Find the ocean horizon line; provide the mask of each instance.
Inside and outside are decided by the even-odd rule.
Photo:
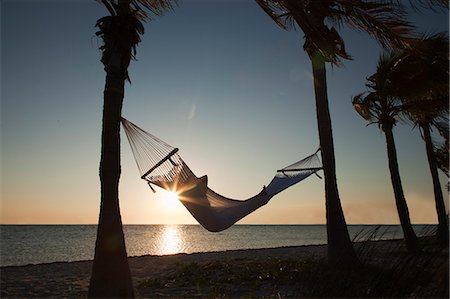
[[[176,225],[160,225],[148,224],[130,225],[125,224],[123,228],[127,249],[128,256],[161,255],[243,249],[326,244],[327,240],[326,225],[322,224],[280,224],[275,225],[245,224],[235,225],[226,230],[216,233],[211,233],[198,224]],[[45,225],[41,224],[32,224],[16,225],[0,225],[0,266],[34,264],[62,261],[69,261],[88,260],[94,257],[95,243],[98,225],[94,224]],[[400,225],[361,225],[349,224],[348,229],[350,238],[356,241],[366,239],[397,239],[403,236]],[[414,230],[420,235],[428,235],[436,231],[436,225],[413,225]],[[36,252],[36,248],[43,249]]]

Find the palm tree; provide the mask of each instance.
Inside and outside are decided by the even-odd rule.
[[[450,189],[450,183],[448,179],[449,177],[449,136],[448,134],[444,137],[444,140],[441,144],[435,145],[434,149],[436,160],[437,167],[447,176],[447,181],[446,188],[448,192]],[[448,211],[446,219],[448,220]],[[448,122],[444,124],[448,126]]]
[[[403,51],[402,59],[392,71],[392,82],[397,87],[392,92],[396,93],[407,107],[405,113],[415,127],[419,127],[426,146],[426,151],[434,189],[436,209],[438,218],[438,238],[441,244],[447,246],[449,238],[448,221],[440,182],[438,174],[438,164],[432,137],[432,130],[435,129],[448,142],[448,119],[449,109],[448,105],[449,75],[449,62],[448,58],[449,44],[447,33],[439,33],[411,41],[411,47]]]
[[[125,80],[129,79],[127,70],[130,62],[134,57],[137,45],[144,30],[142,22],[151,15],[158,16],[172,8],[170,0],[99,0],[106,8],[110,15],[99,19],[95,25],[100,29],[97,33],[103,40],[101,63],[102,61],[106,75],[106,81],[104,91],[104,99],[101,146],[101,157],[99,173],[101,184],[101,198],[99,220],[93,265],[88,295],[90,297],[106,297],[110,298],[127,297],[134,297],[134,292],[127,257],[119,205],[118,188],[120,173],[120,124]]]
[[[434,150],[436,157],[436,162],[438,167],[447,177],[448,179],[449,175],[449,144],[448,133],[447,135],[442,143],[442,144],[435,146]],[[447,190],[448,188],[448,183],[447,185]],[[445,124],[448,126],[448,123]]]
[[[298,27],[303,31],[305,42],[303,47],[312,62],[318,129],[325,180],[325,191],[327,226],[328,250],[328,259],[333,263],[343,260],[349,264],[357,260],[349,237],[345,219],[342,209],[337,186],[334,149],[331,122],[328,104],[326,76],[326,63],[341,65],[341,59],[352,59],[346,51],[344,42],[333,25],[338,28],[342,25],[348,25],[353,28],[367,33],[373,37],[385,48],[394,45],[403,45],[402,39],[412,30],[410,24],[404,20],[405,14],[400,4],[393,4],[383,1],[324,0],[320,1],[298,0],[256,0],[260,7],[283,29],[288,29]]]
[[[437,234],[439,242],[442,246],[448,246],[449,238],[448,218],[444,202],[443,195],[438,173],[438,163],[431,135],[432,126],[435,126],[435,119],[429,118],[428,117],[422,118],[421,115],[410,110],[409,114],[411,118],[421,129],[424,141],[425,141],[427,157],[432,178],[436,209],[438,221],[438,229]],[[447,117],[448,115],[448,108],[447,110]],[[446,123],[448,124],[448,119]]]
[[[379,127],[385,134],[388,158],[388,163],[395,199],[397,209],[407,248],[411,252],[415,253],[419,250],[418,241],[411,224],[408,208],[405,198],[401,181],[398,165],[396,149],[393,133],[393,128],[401,116],[402,111],[405,109],[398,97],[392,96],[390,92],[391,88],[390,73],[393,68],[401,61],[401,56],[395,51],[381,56],[377,66],[377,72],[368,79],[367,86],[369,90],[368,94],[363,93],[353,97],[352,103],[355,110],[370,124],[377,123]]]

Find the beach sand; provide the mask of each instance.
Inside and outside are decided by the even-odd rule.
[[[295,297],[303,294],[298,285],[300,263],[307,265],[325,265],[327,245],[317,245],[263,249],[256,249],[159,256],[150,256],[130,257],[129,260],[136,297],[164,297],[169,298],[188,297]],[[24,298],[61,297],[72,298],[86,297],[89,283],[92,261],[77,261],[21,266],[1,267],[1,298]],[[365,264],[380,266],[393,265],[406,254],[403,243],[399,241],[378,241],[358,244],[354,245]],[[425,266],[437,271],[444,281],[437,285],[421,286],[422,293],[432,292],[436,288],[442,288],[442,283],[446,289],[439,291],[448,294],[448,249],[437,253],[438,258],[417,267],[422,271]],[[302,284],[301,288],[307,288],[312,283],[316,287],[321,285],[321,274],[315,274]],[[253,279],[242,279],[242,275],[251,276],[252,270],[257,276]],[[275,265],[277,272],[269,268],[265,273],[263,267],[271,267]],[[206,282],[202,273],[211,276],[211,280]],[[429,258],[432,254],[428,252],[422,255]],[[435,275],[433,271],[421,275]],[[290,276],[284,275],[288,270]],[[433,290],[426,290],[427,286]],[[241,279],[237,283],[236,278]]]

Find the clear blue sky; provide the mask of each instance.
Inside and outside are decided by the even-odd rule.
[[[278,28],[252,0],[219,1],[181,1],[175,11],[147,23],[142,43],[138,46],[137,61],[132,62],[129,70],[132,84],[127,84],[123,113],[125,117],[180,149],[183,157],[198,176],[208,174],[210,187],[227,197],[246,198],[259,192],[271,179],[275,171],[317,150],[318,140],[310,62],[303,50],[302,32],[285,32]],[[108,12],[96,1],[39,1],[1,0],[1,184],[0,223],[97,223],[99,207],[99,183],[98,172],[103,91],[105,75],[98,48],[102,41],[95,36],[94,22]],[[384,137],[376,126],[368,126],[351,108],[351,96],[365,90],[365,78],[373,73],[381,48],[366,35],[342,28],[348,52],[355,58],[340,68],[330,68],[328,72],[328,88],[335,143],[339,189],[347,223],[398,223],[387,163]],[[162,190],[154,196],[139,175],[125,136],[122,140],[122,173],[120,191],[123,223],[196,223],[180,203],[169,202]],[[423,144],[418,131],[404,125],[395,129],[400,170],[412,220],[416,223],[436,223],[431,180]],[[267,206],[244,219],[241,223],[325,223],[323,180],[312,177],[274,198]],[[411,18],[425,32],[448,30],[448,13],[411,13]]]

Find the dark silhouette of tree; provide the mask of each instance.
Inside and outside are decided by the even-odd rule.
[[[438,237],[442,245],[448,246],[448,221],[438,171],[438,161],[436,155],[436,151],[432,136],[432,130],[437,131],[448,145],[449,85],[449,42],[447,33],[439,33],[427,36],[415,40],[411,40],[410,45],[407,49],[403,50],[401,59],[390,72],[391,88],[390,92],[401,99],[406,108],[404,112],[414,127],[418,127],[425,142],[427,157],[433,184],[438,222]]]
[[[377,123],[379,127],[385,134],[388,158],[388,163],[395,199],[396,206],[407,247],[410,252],[415,252],[419,251],[417,239],[411,224],[408,208],[405,198],[401,181],[398,165],[396,149],[393,133],[393,128],[402,115],[401,113],[405,108],[397,96],[392,96],[390,92],[391,88],[390,74],[395,65],[401,61],[401,56],[396,50],[392,52],[382,55],[379,60],[376,73],[368,78],[367,86],[369,90],[368,94],[363,93],[353,97],[352,103],[355,110],[370,124]]]
[[[118,188],[121,169],[120,164],[120,124],[125,80],[129,80],[127,69],[136,52],[136,46],[140,41],[140,37],[144,32],[143,21],[151,16],[158,16],[172,8],[170,0],[101,0],[100,2],[105,6],[110,15],[99,19],[96,24],[99,29],[97,35],[101,37],[103,41],[101,62],[103,63],[106,74],[106,81],[104,91],[104,100],[101,145],[101,157],[99,173],[101,184],[101,200],[96,245],[88,296],[108,298],[133,297],[134,293],[126,250],[119,205]]]
[[[448,135],[447,135],[441,145],[436,145],[434,149],[436,156],[436,160],[438,168],[448,177],[449,177],[449,142]],[[442,125],[448,125],[448,123]],[[448,186],[447,184],[447,188],[448,190]]]
[[[398,46],[403,44],[403,38],[409,34],[411,26],[405,19],[405,14],[401,5],[382,1],[326,0],[320,1],[298,0],[256,0],[262,9],[283,29],[300,28],[304,35],[305,42],[303,48],[307,53],[312,63],[317,118],[322,160],[324,170],[328,247],[328,257],[331,263],[343,262],[349,264],[354,263],[357,259],[349,237],[337,187],[334,149],[331,122],[328,103],[326,79],[326,62],[339,66],[342,59],[352,59],[346,51],[344,42],[336,29],[344,25],[367,33],[378,41],[385,49],[393,45]]]
[[[449,175],[449,135],[447,134],[444,138],[443,142],[439,144],[435,144],[434,149],[436,160],[437,167],[447,176],[447,183],[446,185],[447,193],[450,189],[450,182],[448,181]],[[448,129],[449,122],[442,124],[447,126]],[[447,222],[448,220],[448,212],[447,214]]]

